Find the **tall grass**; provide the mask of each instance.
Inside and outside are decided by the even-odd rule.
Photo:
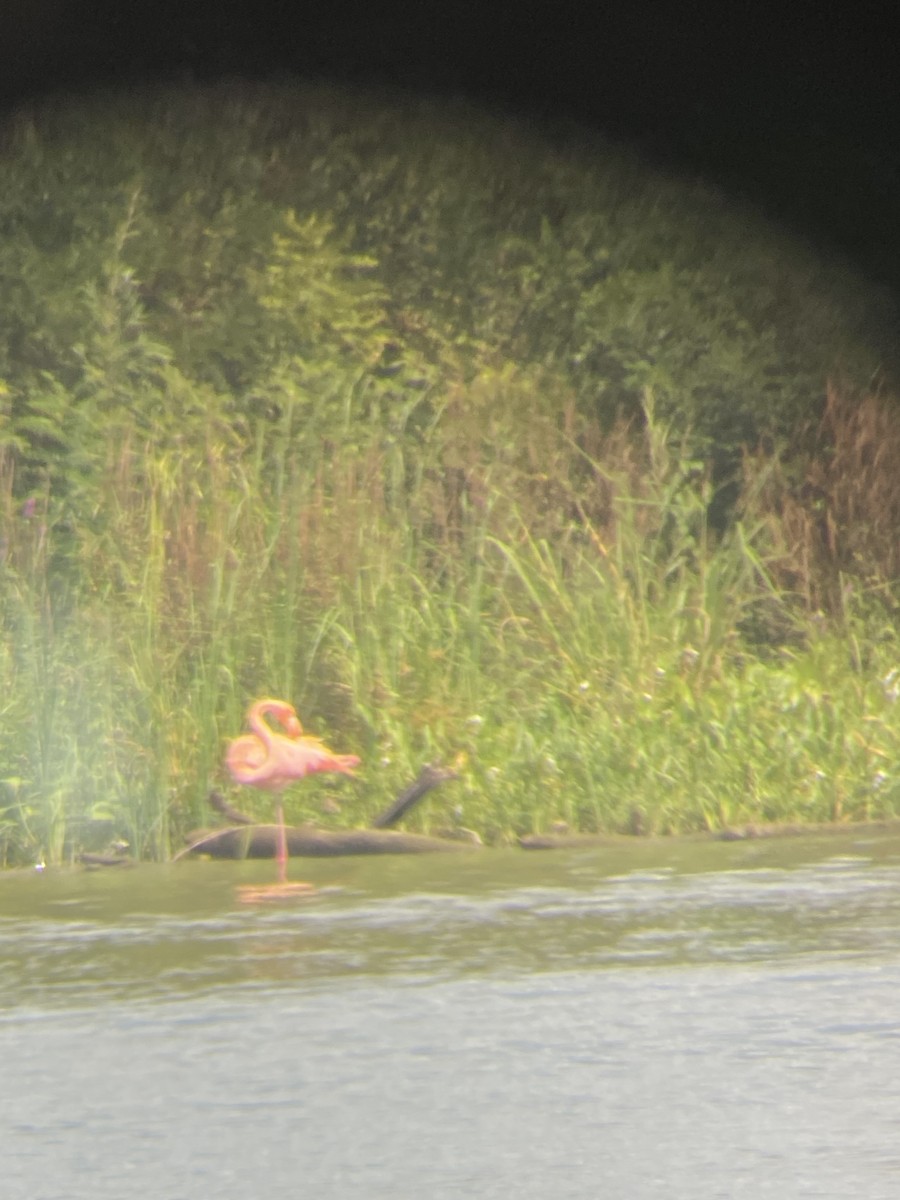
[[[774,499],[778,460],[749,459],[738,519],[725,535],[709,529],[711,486],[706,470],[654,416],[649,394],[642,428],[620,426],[605,434],[584,418],[560,421],[518,404],[529,381],[518,381],[478,431],[449,402],[426,434],[405,442],[351,420],[333,441],[304,439],[264,422],[242,445],[214,413],[194,441],[174,445],[164,429],[110,438],[93,521],[73,533],[40,495],[21,508],[7,472],[4,485],[2,800],[0,832],[9,859],[41,855],[58,862],[114,830],[144,856],[165,857],[207,816],[206,794],[222,784],[223,739],[239,731],[247,702],[265,692],[294,700],[309,728],[365,760],[360,783],[314,781],[288,798],[290,819],[322,819],[322,797],[336,794],[329,822],[363,824],[428,760],[452,762],[462,777],[410,819],[422,828],[461,820],[495,842],[563,820],[574,829],[669,833],[750,822],[843,820],[894,815],[900,802],[900,707],[896,704],[900,640],[884,599],[892,581],[857,578],[831,613],[808,605],[812,585],[789,589],[785,537],[797,524],[786,491]],[[812,553],[794,546],[793,571]]]

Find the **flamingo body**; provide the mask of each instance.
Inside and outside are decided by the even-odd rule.
[[[226,764],[235,782],[279,793],[292,782],[317,772],[335,772],[352,775],[361,761],[356,755],[336,755],[320,739],[303,735],[301,724],[293,707],[285,702],[273,700],[260,700],[248,712],[248,723],[253,733],[240,736],[231,742],[226,753]],[[264,719],[267,714],[273,716],[283,728],[283,733],[276,732]]]

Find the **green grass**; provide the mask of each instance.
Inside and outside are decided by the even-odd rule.
[[[9,857],[40,854],[56,862],[85,844],[96,821],[106,821],[144,856],[167,856],[206,817],[205,796],[223,783],[223,740],[239,731],[247,702],[266,692],[294,700],[308,728],[364,761],[360,783],[312,781],[287,796],[290,819],[321,819],[325,794],[341,799],[331,824],[364,824],[429,760],[455,764],[461,776],[409,819],[416,829],[462,822],[495,843],[563,821],[576,829],[672,833],[754,822],[846,820],[893,816],[900,802],[900,715],[892,673],[900,662],[900,638],[881,608],[849,599],[839,621],[805,614],[765,571],[764,524],[736,524],[728,535],[713,537],[706,525],[708,483],[651,424],[631,450],[645,465],[627,481],[621,463],[624,432],[610,438],[609,461],[589,461],[594,484],[605,489],[602,521],[585,510],[591,489],[581,480],[582,512],[554,525],[527,473],[492,485],[493,461],[471,466],[472,495],[449,520],[448,480],[420,459],[420,481],[399,504],[389,479],[390,446],[316,487],[289,453],[277,488],[246,464],[226,478],[218,454],[205,467],[154,456],[153,442],[110,467],[103,545],[81,540],[90,587],[53,596],[47,579],[56,531],[8,505],[5,517],[13,531],[4,573],[4,834]],[[753,646],[741,630],[756,607],[774,608],[791,634],[778,644]],[[236,802],[267,815],[269,800],[240,794]],[[564,455],[572,444],[561,434],[547,455]],[[586,462],[580,450],[568,459],[571,472]]]

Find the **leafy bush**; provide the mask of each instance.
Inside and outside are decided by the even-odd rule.
[[[206,794],[221,783],[222,738],[239,730],[246,702],[263,691],[291,697],[314,730],[366,759],[365,790],[344,785],[342,822],[365,822],[427,757],[457,761],[463,783],[432,800],[439,821],[464,819],[499,841],[558,817],[582,828],[673,830],[799,813],[807,819],[892,814],[897,803],[897,721],[891,679],[897,663],[894,493],[876,443],[894,444],[897,412],[888,399],[866,399],[856,426],[849,398],[887,358],[881,297],[702,188],[662,178],[617,149],[547,141],[470,113],[305,90],[231,88],[96,98],[19,115],[5,131],[0,256],[0,467],[2,670],[0,841],[9,857],[43,853],[57,862],[112,827],[145,856],[165,856],[188,828],[207,819]],[[741,460],[745,477],[718,521],[721,463]],[[840,554],[815,534],[817,514],[848,529]],[[292,816],[316,817],[322,781],[296,793]],[[773,446],[804,436],[794,455],[757,452],[763,432]],[[847,383],[826,401],[826,375],[838,364]]]

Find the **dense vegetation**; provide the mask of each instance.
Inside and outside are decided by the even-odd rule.
[[[0,554],[0,852],[8,862],[41,854],[55,862],[114,830],[143,855],[165,857],[207,814],[209,788],[222,785],[222,741],[240,729],[246,703],[264,692],[293,699],[310,730],[365,760],[360,783],[312,781],[288,795],[289,816],[320,818],[323,793],[341,796],[330,822],[363,823],[429,758],[455,763],[461,776],[414,819],[439,825],[460,821],[496,841],[563,819],[575,828],[668,832],[754,821],[890,817],[900,805],[899,428],[896,403],[877,383],[891,367],[888,304],[853,276],[701,187],[657,176],[631,155],[558,131],[551,143],[500,120],[367,96],[231,87],[71,100],[17,115],[3,132],[0,204]]]

